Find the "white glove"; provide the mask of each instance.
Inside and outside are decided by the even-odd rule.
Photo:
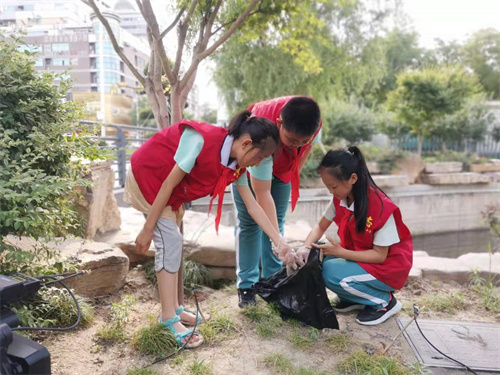
[[[295,260],[299,267],[300,267],[304,266],[307,261],[311,248],[309,247],[302,246],[297,250]]]

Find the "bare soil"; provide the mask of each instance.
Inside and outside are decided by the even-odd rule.
[[[184,351],[169,359],[152,366],[160,374],[190,374],[189,366],[197,361],[209,365],[215,375],[252,374],[276,374],[274,370],[263,364],[263,358],[268,355],[280,353],[291,359],[294,366],[319,369],[334,374],[338,373],[336,364],[351,353],[361,348],[369,353],[380,352],[392,341],[399,331],[394,317],[379,326],[370,327],[362,326],[355,322],[355,312],[337,316],[341,331],[323,330],[309,349],[297,349],[289,340],[292,331],[297,329],[306,336],[311,331],[309,327],[294,328],[286,322],[274,337],[263,339],[257,335],[256,324],[240,313],[237,303],[236,288],[230,287],[219,290],[204,289],[201,293],[201,310],[209,310],[214,314],[226,314],[236,323],[237,331],[219,343],[202,345],[199,349]],[[140,354],[131,346],[131,338],[139,328],[149,324],[148,316],[159,316],[159,304],[156,290],[145,278],[141,267],[130,270],[126,284],[119,293],[91,300],[96,309],[94,322],[88,326],[71,332],[50,334],[42,342],[51,353],[53,375],[126,374],[129,368],[146,366],[154,361],[153,357]],[[421,295],[437,293],[463,293],[467,302],[466,307],[452,314],[435,312],[425,309],[421,311],[420,319],[453,320],[498,323],[500,318],[480,306],[478,295],[469,288],[453,284],[432,283],[423,281],[409,285],[395,295],[408,310]],[[126,294],[136,297],[136,302],[130,309],[130,317],[125,329],[129,340],[108,347],[97,343],[94,336],[99,327],[109,322],[111,302],[118,302]],[[418,362],[402,335],[387,352],[389,356],[399,358],[406,366]],[[349,338],[349,346],[344,352],[334,353],[326,341],[329,336],[340,333]],[[432,374],[464,374],[461,370],[430,369]],[[185,305],[194,306],[193,300],[187,300]],[[398,316],[409,315],[404,310]],[[261,299],[258,304],[266,304]]]

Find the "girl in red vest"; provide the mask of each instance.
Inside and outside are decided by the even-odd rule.
[[[319,106],[312,98],[300,96],[289,96],[269,100],[250,105],[249,110],[256,116],[265,117],[274,123],[279,130],[281,144],[273,158],[269,158],[262,162],[260,166],[249,169],[251,184],[257,200],[268,216],[273,225],[283,233],[286,213],[290,199],[293,212],[299,195],[299,172],[306,160],[311,150],[312,145],[320,140],[319,131],[321,124]],[[237,216],[236,241],[237,265],[237,282],[239,301],[238,305],[242,308],[256,303],[255,291],[251,288],[261,277],[266,278],[281,269],[282,265],[280,259],[287,256],[283,254],[277,256],[273,253],[269,239],[249,213],[238,191],[233,188],[233,199]]]
[[[201,318],[178,304],[177,287],[177,274],[180,266],[182,254],[182,236],[178,228],[184,212],[182,204],[208,195],[212,196],[210,207],[214,198],[218,196],[218,206],[216,219],[216,231],[220,220],[224,190],[230,183],[235,182],[252,216],[276,245],[280,251],[291,256],[292,250],[281,238],[279,232],[272,226],[267,217],[256,201],[247,185],[245,168],[258,165],[265,158],[273,154],[277,147],[279,139],[278,129],[268,119],[252,116],[250,111],[244,111],[232,119],[228,129],[222,128],[191,120],[184,120],[157,133],[138,149],[134,153],[131,158],[131,170],[126,177],[125,200],[135,208],[146,214],[147,218],[143,228],[136,240],[136,249],[142,253],[147,252],[153,239],[156,248],[155,261],[155,268],[162,311],[159,321],[174,334],[179,344],[189,343],[185,347],[192,348],[199,346],[204,340],[199,333],[186,328],[186,326],[201,323]]]
[[[303,265],[311,246],[321,238],[333,221],[338,227],[339,243],[327,237],[330,244],[316,245],[326,257],[323,263],[323,276],[326,286],[337,294],[339,298],[334,307],[337,312],[360,310],[355,320],[361,325],[378,325],[401,310],[402,305],[394,296],[393,292],[397,289],[401,289],[407,280],[412,264],[412,255],[413,247],[411,234],[403,222],[400,210],[374,182],[367,168],[361,151],[353,145],[347,149],[330,150],[324,157],[319,168],[322,180],[334,197],[321,220],[310,232],[303,247],[297,252],[297,262]]]

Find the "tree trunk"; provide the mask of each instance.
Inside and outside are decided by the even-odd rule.
[[[417,133],[418,147],[417,151],[419,158],[422,154],[422,148],[423,142],[423,138],[421,134]]]

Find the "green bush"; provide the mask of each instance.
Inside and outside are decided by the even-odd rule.
[[[361,145],[360,148],[365,158],[365,162],[377,162],[381,174],[391,174],[392,171],[397,168],[397,163],[403,160],[408,157],[410,153],[399,149],[391,148],[382,148],[372,145]]]
[[[85,169],[81,162],[82,159],[95,160],[101,156],[96,145],[81,128],[78,121],[81,117],[81,111],[71,102],[65,102],[66,94],[70,87],[69,82],[64,80],[62,75],[38,72],[34,68],[34,55],[28,51],[21,52],[17,49],[22,43],[18,38],[0,40],[0,82],[0,172],[0,272],[10,271],[14,265],[30,263],[35,255],[29,252],[20,252],[6,241],[5,235],[12,234],[46,238],[83,233],[82,222],[74,203],[77,196],[76,187],[84,185],[83,177]],[[54,84],[55,78],[60,80],[58,84]]]
[[[323,115],[323,123],[326,124],[323,131],[323,135],[324,143],[330,144],[339,139],[344,139],[350,144],[356,144],[370,140],[374,133],[377,116],[369,109],[353,101],[348,102],[334,101],[328,104],[327,109]]]
[[[301,181],[305,179],[313,179],[319,177],[318,167],[324,155],[319,145],[314,145],[308,158],[300,172],[300,177]]]

